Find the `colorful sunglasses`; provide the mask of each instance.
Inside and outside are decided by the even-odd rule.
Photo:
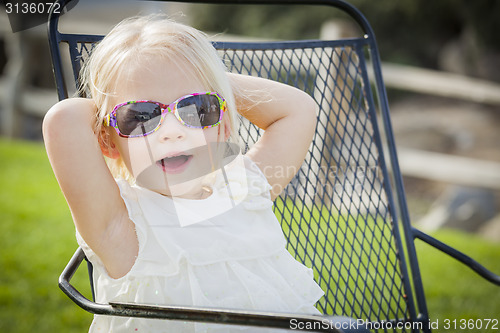
[[[172,112],[181,123],[187,127],[194,128],[203,129],[216,126],[220,124],[224,113],[227,107],[226,102],[222,96],[215,92],[207,92],[205,93],[195,93],[183,96],[172,103],[168,105],[153,101],[147,100],[130,101],[116,105],[111,113],[104,118],[104,125],[114,127],[118,134],[122,137],[130,138],[147,136],[159,129],[167,113]]]

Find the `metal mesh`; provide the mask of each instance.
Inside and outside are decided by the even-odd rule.
[[[316,306],[324,313],[342,315],[375,321],[400,320],[409,317],[399,260],[393,231],[391,210],[388,205],[378,147],[372,121],[375,114],[367,100],[369,84],[365,84],[362,74],[367,72],[358,46],[346,44],[337,46],[301,47],[283,47],[279,49],[262,50],[242,49],[236,50],[224,49],[219,52],[231,71],[269,78],[298,87],[313,96],[318,105],[317,129],[304,164],[299,172],[275,203],[275,214],[281,222],[283,230],[288,241],[288,249],[297,259],[313,269],[318,282],[327,294]],[[248,148],[258,139],[260,131],[248,121],[242,121],[240,133]]]
[[[388,321],[410,321],[410,316],[404,286],[404,277],[400,268],[402,262],[396,246],[399,236],[394,232],[393,219],[394,209],[389,206],[387,181],[383,177],[385,165],[381,164],[381,143],[374,124],[375,112],[367,77],[364,46],[357,39],[340,43],[312,42],[309,47],[304,43],[259,44],[254,47],[250,44],[215,43],[230,71],[264,77],[295,86],[309,93],[318,104],[317,129],[303,166],[275,203],[274,209],[287,239],[289,252],[298,260],[314,270],[315,278],[327,295],[318,302],[317,307],[326,315],[343,315],[375,322]],[[263,131],[242,118],[239,132],[247,150],[258,139]],[[79,53],[73,56],[74,66],[79,67],[92,48],[88,43],[78,45],[72,49]],[[384,331],[405,332],[410,330],[394,329]]]

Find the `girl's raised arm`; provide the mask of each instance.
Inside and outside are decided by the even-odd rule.
[[[112,262],[116,260],[117,249],[130,237],[136,238],[128,218],[126,207],[120,195],[118,187],[111,174],[106,164],[96,135],[93,130],[95,106],[92,100],[80,98],[72,98],[60,102],[53,106],[44,118],[43,127],[43,135],[49,159],[58,182],[70,208],[74,222],[79,232],[88,245],[101,257],[111,274],[113,271]],[[115,276],[119,273],[115,269]]]
[[[304,159],[312,140],[316,124],[316,103],[308,94],[296,88],[270,80],[242,75],[228,74],[234,89],[238,111],[246,118],[266,132],[259,139],[246,154],[261,168],[272,187],[271,194],[273,200],[277,197],[298,171]]]

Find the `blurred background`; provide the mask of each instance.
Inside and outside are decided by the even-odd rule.
[[[466,1],[462,0],[425,1],[421,0],[351,0],[365,14],[377,37],[389,99],[392,119],[411,217],[414,224],[478,259],[498,274],[500,270],[500,36],[500,2],[493,0]],[[45,113],[57,100],[49,55],[45,25],[13,33],[3,6],[0,16],[0,216],[0,330],[8,332],[85,331],[92,317],[75,306],[57,289],[57,277],[76,247],[70,215],[47,161],[41,135],[41,122]],[[143,1],[114,1],[80,0],[75,8],[62,18],[62,31],[104,34],[124,17],[158,11],[169,13],[172,17],[223,39],[296,39],[339,38],[358,34],[355,25],[337,12],[323,7],[265,6],[192,5]],[[444,319],[488,318],[500,314],[500,291],[451,260],[420,244],[418,250],[431,317]],[[85,275],[75,281],[88,289]]]

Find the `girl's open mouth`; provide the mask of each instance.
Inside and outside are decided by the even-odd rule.
[[[167,157],[160,160],[155,163],[166,173],[175,174],[182,173],[188,166],[193,156],[194,155],[179,155],[177,156]]]

